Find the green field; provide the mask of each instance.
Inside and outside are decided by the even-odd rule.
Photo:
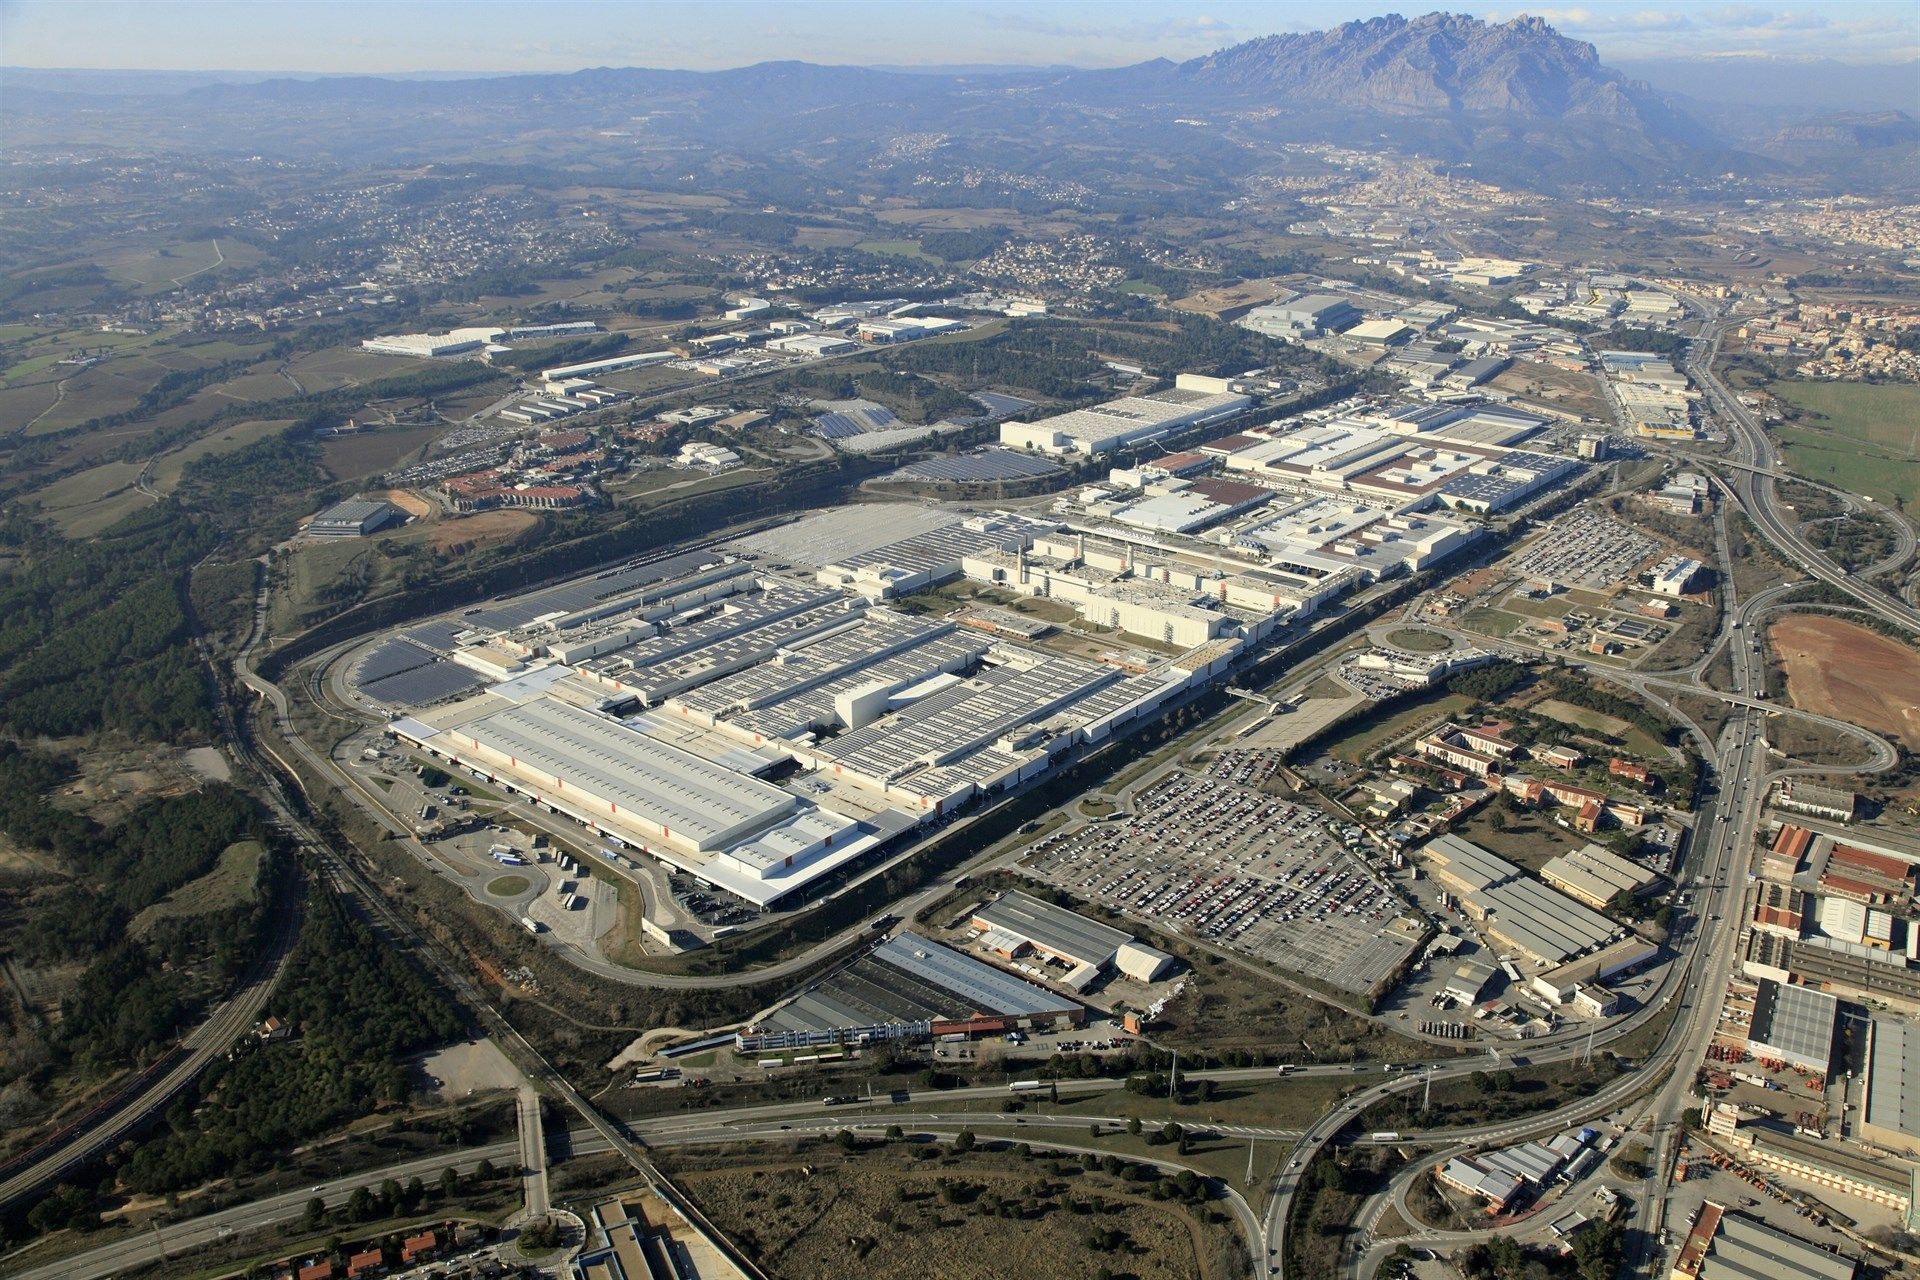
[[[1451,640],[1442,633],[1418,627],[1396,629],[1385,637],[1387,643],[1403,651],[1411,653],[1428,653],[1445,651],[1453,647]]]
[[[1424,698],[1388,716],[1365,715],[1342,726],[1341,736],[1326,745],[1326,754],[1353,764],[1370,752],[1402,737],[1426,721],[1457,716],[1474,704],[1474,699],[1462,694],[1447,693],[1435,698]]]
[[[1920,504],[1920,386],[1837,382],[1782,381],[1769,384],[1768,390],[1799,412],[1794,422],[1774,428],[1792,470],[1813,479],[1878,500]]]
[[[881,255],[915,259],[932,262],[938,260],[924,251],[917,240],[909,239],[877,239],[858,242],[854,247],[859,251]]]
[[[143,466],[134,462],[111,462],[79,472],[53,483],[35,495],[43,512],[66,536],[79,538],[91,536],[132,512],[150,505],[153,500],[134,486]]]
[[[1164,296],[1165,292],[1161,287],[1141,279],[1128,279],[1117,286],[1118,291],[1122,293],[1157,297]]]
[[[266,849],[259,841],[245,840],[226,846],[212,871],[178,888],[166,898],[142,911],[132,922],[130,932],[137,936],[144,935],[160,920],[204,915],[252,902],[256,894],[258,870]]]
[[[526,892],[530,885],[528,878],[521,875],[503,875],[489,882],[486,888],[489,895],[502,898],[514,897]]]
[[[169,494],[176,488],[187,465],[198,458],[231,452],[283,431],[292,423],[291,418],[242,422],[208,434],[159,459],[155,464],[151,482],[154,488]]]

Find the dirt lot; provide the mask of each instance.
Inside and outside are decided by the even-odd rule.
[[[539,522],[539,517],[534,512],[501,510],[479,513],[456,519],[443,520],[434,528],[432,546],[437,553],[457,553],[456,549],[469,550],[510,540]]]
[[[1805,614],[1784,616],[1770,628],[1770,644],[1786,670],[1789,698],[1795,707],[1841,719],[1900,739],[1907,747],[1920,750],[1920,652],[1860,626],[1831,617]]]
[[[935,1275],[952,1280],[1052,1280],[1120,1271],[1143,1280],[1210,1278],[1223,1274],[1222,1227],[1202,1227],[1183,1206],[1149,1199],[1142,1186],[1070,1163],[1051,1176],[1041,1159],[984,1153],[922,1161],[909,1160],[907,1143],[870,1151],[853,1164],[827,1147],[814,1146],[802,1156],[784,1157],[762,1149],[670,1157],[689,1194],[772,1273],[792,1279]],[[1093,1206],[1091,1214],[1068,1209],[1075,1202]]]

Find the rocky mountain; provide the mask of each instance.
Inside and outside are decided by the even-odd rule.
[[[1395,150],[1471,167],[1489,181],[1543,190],[1616,192],[1725,174],[1819,174],[1828,164],[1818,145],[1767,144],[1784,119],[1740,131],[1603,64],[1595,46],[1566,38],[1538,17],[1491,24],[1465,15],[1435,13],[1413,18],[1390,15],[1314,32],[1266,36],[1181,63],[1162,59],[1106,70],[972,68],[916,71],[779,62],[715,72],[619,68],[453,80],[351,77],[206,84],[180,92],[111,97],[28,87],[0,101],[0,128],[27,145],[82,143],[184,147],[357,163],[500,161],[529,156],[556,165],[683,168],[691,154],[731,170],[743,164],[805,169],[828,184],[867,168],[903,135],[936,136],[950,165],[1066,174],[1099,188],[1124,167],[1150,188],[1166,180],[1149,172],[1176,153],[1187,176],[1218,185],[1267,162],[1276,145],[1310,141]]]
[[[1595,117],[1611,121],[1652,123],[1648,116],[1669,113],[1649,89],[1604,68],[1593,45],[1564,38],[1542,19],[1525,16],[1497,26],[1463,15],[1435,13],[1412,19],[1394,15],[1347,23],[1325,31],[1271,36],[1246,42],[1177,66],[1177,81],[1192,88],[1271,97],[1276,103],[1337,104],[1381,113],[1407,115],[1493,114],[1555,119]]]

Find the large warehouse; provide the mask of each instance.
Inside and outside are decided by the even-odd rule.
[[[1078,1003],[910,932],[902,932],[802,991],[736,1037],[737,1046],[747,1050],[779,1048],[796,1044],[859,1043],[879,1039],[918,1038],[956,1032],[976,1033],[1080,1023],[1086,1012]]]
[[[1249,407],[1254,402],[1247,396],[1176,388],[1126,397],[1088,408],[1074,410],[1032,423],[1008,422],[1000,426],[1000,442],[1012,448],[1029,448],[1052,454],[1078,454],[1094,457],[1155,439],[1182,428],[1225,419]]]
[[[1920,1027],[1895,1017],[1878,1016],[1871,1019],[1865,1081],[1865,1103],[1860,1120],[1860,1137],[1873,1145],[1911,1158],[1920,1156]]]
[[[975,910],[971,926],[983,932],[982,944],[1013,959],[1031,950],[1070,967],[1063,982],[1073,990],[1082,990],[1109,968],[1143,983],[1162,979],[1175,963],[1171,956],[1135,941],[1129,934],[1020,891],[1011,891]]]
[[[1618,924],[1524,874],[1520,868],[1450,833],[1432,839],[1422,850],[1437,882],[1458,896],[1463,910],[1479,922],[1484,933],[1540,969],[1550,968],[1597,949],[1622,934]]]
[[[1746,1048],[1757,1058],[1777,1060],[1824,1077],[1832,1066],[1838,1021],[1838,998],[1804,986],[1784,984],[1764,977],[1758,981]]]

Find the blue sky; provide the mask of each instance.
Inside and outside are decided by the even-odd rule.
[[[1156,57],[1183,58],[1275,31],[1315,29],[1388,11],[1382,4],[1101,0],[496,0],[31,0],[0,0],[0,64],[47,67],[354,72],[451,71],[566,71],[588,66],[727,67],[780,58],[856,64],[1026,64],[1121,65]],[[1709,54],[1821,55],[1856,61],[1883,61],[1920,56],[1920,5],[1911,0],[1803,0],[1791,7],[1732,3],[1592,0],[1583,4],[1478,9],[1490,20],[1537,13],[1569,36],[1593,41],[1607,60]]]

